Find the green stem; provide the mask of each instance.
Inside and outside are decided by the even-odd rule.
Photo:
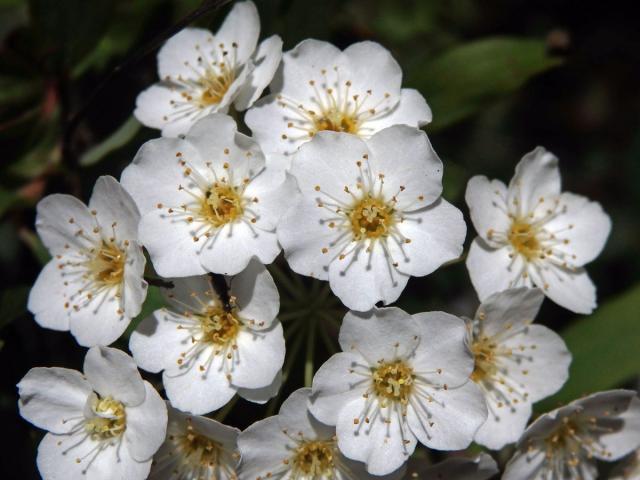
[[[330,337],[327,329],[323,325],[319,325],[318,328],[320,332],[320,335],[330,355],[334,355],[337,351],[337,347],[334,340]]]
[[[287,290],[289,294],[295,298],[302,299],[304,292],[293,284],[290,278],[274,263],[269,265],[268,269],[277,282],[277,284],[281,285]]]

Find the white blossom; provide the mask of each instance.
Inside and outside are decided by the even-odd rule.
[[[237,110],[245,110],[255,102],[272,79],[282,57],[282,40],[276,35],[269,37],[257,46],[260,30],[260,23],[257,9],[252,1],[236,2],[218,32],[214,34],[207,30],[198,28],[186,28],[168,40],[158,53],[158,73],[160,82],[150,87],[138,96],[134,115],[144,125],[162,130],[162,136],[173,137],[186,133],[195,122],[208,114],[217,112],[226,113],[233,106]]]
[[[424,132],[407,126],[393,126],[378,133],[365,142],[356,136],[343,133],[322,132],[302,147],[295,156],[291,170],[303,195],[286,214],[278,227],[278,235],[290,267],[296,272],[330,282],[331,289],[349,309],[362,311],[370,310],[380,300],[387,304],[397,299],[411,276],[425,276],[444,263],[459,257],[467,229],[460,211],[441,197],[442,163],[433,150]]]
[[[167,405],[169,416],[167,431],[167,438],[154,457],[149,479],[154,480],[238,480],[237,469],[240,458],[237,446],[238,429],[223,424],[207,417],[187,415]]]
[[[583,266],[595,259],[603,248],[611,228],[611,221],[599,204],[581,196],[561,191],[558,159],[541,147],[523,156],[508,187],[498,180],[490,180],[483,176],[474,176],[467,185],[466,198],[472,220],[479,236],[473,241],[467,260],[467,265],[472,282],[481,300],[498,291],[517,286],[538,286],[554,302],[577,313],[590,313],[596,305],[595,287]]]
[[[564,342],[556,333],[544,326],[532,324],[544,299],[541,290],[522,287],[490,295],[479,307],[473,321],[468,324],[468,344],[474,356],[475,366],[471,378],[484,392],[489,412],[488,419],[476,433],[475,442],[496,450],[519,439],[525,428],[532,411],[532,404],[558,391],[567,380],[571,356]]]
[[[40,325],[55,330],[70,331],[82,346],[107,345],[119,338],[134,317],[139,313],[147,292],[147,283],[143,280],[145,257],[139,244],[137,230],[140,216],[134,201],[113,177],[103,176],[97,180],[88,206],[73,196],[62,194],[49,195],[39,202],[37,207],[36,228],[42,241],[53,257],[42,270],[29,295],[28,307]]]
[[[518,443],[517,450],[505,469],[503,480],[589,480],[597,478],[596,460],[613,461],[622,457],[640,446],[640,402],[635,391],[613,390],[593,394],[541,416],[529,426]]]
[[[164,441],[167,424],[167,412],[164,402],[152,386],[142,379],[132,359],[122,351],[106,347],[92,347],[86,354],[83,373],[65,368],[32,368],[18,385],[20,397],[19,406],[21,415],[36,426],[48,431],[38,447],[37,464],[43,480],[78,480],[82,479],[103,480],[121,479],[134,480],[146,478],[151,467],[152,457]]]
[[[387,50],[379,44],[368,41],[354,44],[342,51],[329,43],[307,38],[292,50],[284,54],[282,63],[270,86],[271,95],[260,100],[247,113],[245,119],[253,134],[267,155],[277,155],[288,156],[319,132],[328,130],[353,134],[366,138],[387,127],[398,124],[404,124],[416,127],[423,126],[432,120],[431,111],[421,94],[414,89],[401,89],[402,73],[399,65]]]
[[[417,460],[410,462],[409,473],[407,480],[487,480],[499,474],[499,470],[495,461],[491,456],[485,453],[482,453],[474,459],[458,456],[450,457],[443,461],[434,465],[423,466],[421,461]]]
[[[307,407],[311,391],[308,387],[296,391],[282,404],[278,415],[256,422],[240,434],[238,442],[242,457],[239,479],[244,480],[283,479],[308,480],[345,480],[368,479],[394,480],[401,477],[403,470],[383,477],[374,477],[366,472],[362,463],[352,461],[341,454],[337,446],[334,427],[323,424],[315,419],[308,411]]]
[[[376,475],[388,474],[401,466],[413,452],[418,441],[430,448],[445,450],[458,450],[466,448],[487,416],[487,409],[480,388],[468,379],[473,370],[473,360],[465,343],[466,327],[461,319],[442,312],[420,313],[412,316],[396,308],[382,308],[363,314],[349,313],[345,316],[339,335],[339,342],[343,352],[333,355],[318,371],[313,380],[310,411],[321,422],[336,426],[338,445],[343,454],[351,459],[364,462],[369,473]]]
[[[185,137],[176,139],[166,138],[152,140],[144,144],[130,165],[122,173],[122,183],[137,203],[142,215],[139,232],[141,242],[148,250],[156,271],[164,277],[178,277],[198,275],[210,272],[232,275],[241,272],[255,256],[264,264],[272,262],[280,250],[275,230],[279,218],[290,202],[296,198],[295,184],[284,171],[265,168],[264,157],[257,144],[250,138],[237,132],[235,121],[226,115],[212,114],[197,122]]]
[[[227,279],[228,293],[216,291],[209,276],[173,279],[174,287],[164,292],[170,307],[157,310],[142,322],[131,336],[129,346],[138,365],[145,370],[156,373],[162,371],[166,394],[174,407],[196,415],[207,413],[225,406],[236,393],[252,401],[263,403],[277,393],[281,381],[280,372],[285,357],[285,345],[282,326],[276,318],[279,308],[279,296],[273,280],[263,265],[253,260],[242,273]]]

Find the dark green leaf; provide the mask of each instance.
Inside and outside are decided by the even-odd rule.
[[[417,87],[425,96],[433,111],[435,121],[429,126],[430,131],[450,125],[482,110],[494,102],[516,91],[530,78],[559,64],[561,59],[548,55],[545,42],[541,40],[499,37],[475,41],[453,48],[422,67],[414,69],[414,75],[408,79],[408,84]]]
[[[79,161],[80,165],[85,166],[93,165],[106,157],[110,153],[127,144],[136,134],[141,129],[141,124],[132,116],[106,139],[83,154]]]
[[[573,356],[569,380],[558,394],[542,402],[535,408],[539,411],[545,411],[589,393],[619,387],[625,382],[640,374],[640,340],[638,311],[640,313],[640,284],[622,295],[604,304],[592,316],[577,320],[561,334]]]
[[[21,239],[27,246],[31,251],[41,265],[45,265],[51,258],[50,254],[36,233],[26,228],[20,230],[19,234]]]
[[[1,292],[0,297],[0,328],[3,328],[17,318],[26,311],[27,300],[30,288],[30,286],[22,285],[13,288],[9,288]]]

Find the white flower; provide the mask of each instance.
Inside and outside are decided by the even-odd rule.
[[[148,249],[156,271],[165,278],[198,275],[211,272],[233,275],[243,270],[254,255],[263,263],[271,263],[280,251],[275,231],[277,222],[288,204],[295,199],[295,184],[283,171],[265,168],[264,157],[256,143],[250,138],[237,132],[235,122],[227,115],[213,114],[196,123],[184,138],[176,139],[163,138],[152,140],[143,145],[133,161],[122,173],[122,184],[131,194],[143,215],[139,230],[141,243]]]
[[[59,194],[46,196],[37,206],[36,228],[42,241],[53,257],[41,272],[29,295],[28,307],[40,325],[55,330],[70,331],[82,346],[107,345],[119,338],[134,317],[139,313],[147,292],[147,283],[143,280],[145,257],[136,239],[140,215],[135,204],[127,193],[113,177],[104,176],[97,179],[88,207],[74,196]]]
[[[216,291],[209,276],[192,277],[173,280],[174,288],[167,290],[164,295],[172,308],[156,310],[153,315],[145,319],[131,336],[129,347],[137,364],[145,370],[156,373],[163,371],[163,383],[168,397],[174,407],[193,414],[204,414],[220,408],[230,401],[236,393],[252,401],[262,403],[277,393],[280,383],[280,371],[285,357],[285,344],[281,325],[276,318],[279,308],[279,296],[273,280],[263,265],[253,260],[246,270],[234,277],[226,279],[228,292]]]
[[[475,176],[468,183],[466,197],[473,223],[479,235],[472,243],[467,262],[470,277],[481,301],[493,293],[517,286],[538,286],[554,302],[577,313],[590,313],[596,305],[595,288],[583,266],[596,258],[604,246],[611,228],[611,221],[599,204],[581,196],[561,191],[558,159],[540,146],[524,156],[517,166],[508,188],[499,180],[490,180],[483,176]]]
[[[151,467],[152,457],[164,441],[167,424],[167,412],[164,402],[152,386],[142,379],[132,359],[122,351],[106,347],[92,347],[87,353],[84,363],[84,375],[77,371],[63,368],[32,368],[18,384],[20,413],[26,419],[38,427],[48,431],[38,447],[37,466],[44,480],[78,479],[106,480],[117,479],[137,480],[146,478]]]
[[[518,443],[517,451],[507,465],[502,480],[591,480],[597,477],[596,460],[613,461],[622,457],[640,446],[640,401],[634,391],[613,390],[597,393],[581,399],[541,416],[529,426]]]
[[[193,416],[182,413],[168,405],[169,420],[167,430],[167,438],[154,457],[149,479],[154,480],[237,480],[237,469],[240,457],[237,447],[237,439],[239,430],[203,416]]]
[[[433,150],[424,132],[407,126],[394,126],[377,133],[366,142],[356,136],[343,133],[322,132],[301,148],[294,158],[291,172],[296,178],[303,196],[284,216],[278,227],[278,236],[290,266],[296,272],[330,282],[331,289],[349,309],[367,311],[381,300],[386,304],[396,300],[404,288],[410,276],[424,276],[461,254],[466,228],[460,211],[440,197],[441,191],[442,163]]]
[[[283,479],[310,480],[347,480],[379,478],[383,480],[397,479],[402,475],[402,471],[383,477],[375,477],[368,474],[361,463],[350,460],[342,455],[337,447],[334,427],[322,424],[309,414],[307,407],[311,389],[303,388],[296,391],[283,403],[277,416],[270,417],[255,423],[240,434],[238,442],[242,457],[242,461],[239,478],[243,480]]]
[[[308,38],[285,54],[279,71],[270,85],[271,94],[258,102],[246,113],[245,121],[267,155],[275,154],[290,155],[319,132],[329,130],[354,134],[367,138],[390,125],[403,124],[418,127],[429,123],[432,118],[431,111],[420,93],[412,89],[401,89],[402,72],[399,65],[387,50],[379,44],[367,41],[354,44],[342,51],[329,43]]]
[[[477,458],[473,459],[462,457],[451,457],[435,465],[423,466],[418,466],[420,462],[416,460],[409,468],[410,474],[406,479],[427,480],[487,480],[499,474],[499,470],[495,461],[491,456],[485,453],[481,453]]]
[[[252,1],[237,2],[216,34],[204,29],[186,28],[168,40],[158,53],[158,71],[161,82],[150,87],[138,96],[134,115],[144,125],[161,130],[164,137],[174,137],[184,133],[199,119],[208,114],[216,112],[226,113],[233,103],[236,110],[245,110],[255,102],[272,79],[282,57],[282,40],[277,35],[267,38],[256,49],[260,28],[258,12]]]
[[[519,439],[525,428],[532,411],[532,404],[558,391],[567,380],[571,356],[564,342],[556,333],[543,325],[531,325],[545,297],[540,290],[523,287],[504,291],[490,296],[480,305],[474,319],[468,326],[468,343],[476,362],[471,378],[484,392],[489,412],[488,419],[476,433],[475,441],[489,448],[496,450]]]
[[[346,313],[338,339],[343,352],[334,355],[318,370],[313,381],[310,411],[319,421],[336,427],[339,448],[346,457],[366,463],[368,472],[375,475],[387,474],[400,467],[413,452],[418,441],[431,448],[445,450],[458,450],[468,447],[480,425],[487,419],[487,410],[481,391],[469,378],[473,368],[473,360],[465,344],[466,327],[461,319],[442,312],[421,313],[412,316],[396,308],[382,308],[364,314]]]

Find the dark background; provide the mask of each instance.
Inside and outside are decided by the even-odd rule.
[[[597,287],[601,309],[590,317],[578,317],[546,300],[538,320],[562,333],[574,355],[571,384],[541,409],[597,389],[635,385],[640,371],[640,289],[640,226],[638,211],[640,207],[640,39],[635,2],[454,0],[450,1],[344,0],[258,0],[264,37],[278,32],[287,50],[308,36],[330,41],[343,48],[358,40],[373,39],[389,48],[404,70],[404,85],[420,89],[434,110],[434,123],[425,129],[445,165],[445,196],[468,214],[462,198],[467,179],[478,173],[508,181],[522,154],[541,144],[559,156],[564,188],[601,202],[613,220],[613,231],[604,252],[588,269]],[[144,141],[160,134],[129,121],[137,94],[156,80],[155,40],[201,3],[195,0],[85,0],[0,0],[0,420],[3,441],[0,469],[5,478],[38,478],[34,455],[42,433],[18,417],[15,383],[33,366],[57,366],[80,369],[85,352],[69,334],[41,329],[26,310],[26,296],[46,257],[33,232],[35,204],[44,194],[68,192],[86,201],[99,174],[118,176]],[[462,262],[423,278],[410,281],[398,304],[409,311],[440,310],[471,316],[478,303]],[[303,385],[303,367],[292,367],[283,396],[265,408],[238,401],[225,421],[242,429],[273,409],[289,392]],[[215,29],[229,7],[200,16],[194,24]],[[86,153],[99,144],[113,149],[89,166]],[[314,351],[315,368],[327,358],[330,349],[323,344]],[[114,141],[110,135],[122,125],[127,141]],[[334,339],[337,326],[328,321],[320,325]],[[129,58],[126,68],[113,75],[114,68]],[[149,299],[148,312],[157,305],[157,297]],[[470,223],[467,244],[476,236]],[[126,350],[126,338],[115,345]],[[299,363],[304,363],[304,344]]]

